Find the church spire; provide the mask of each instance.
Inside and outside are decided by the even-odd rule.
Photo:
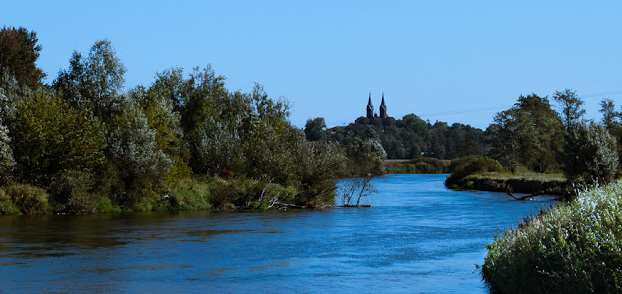
[[[368,102],[366,110],[366,115],[368,119],[373,119],[374,114],[374,110],[371,99],[371,91],[369,94]]]
[[[380,108],[380,118],[384,119],[388,117],[386,103],[385,105],[384,92],[382,92],[382,98]]]

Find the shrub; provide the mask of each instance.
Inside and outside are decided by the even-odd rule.
[[[70,212],[74,214],[88,214],[96,211],[97,196],[92,191],[95,182],[91,174],[83,171],[67,170],[54,177],[50,186],[51,199],[53,200],[57,210],[65,212]]]
[[[5,190],[12,201],[22,214],[29,215],[45,214],[48,209],[48,195],[46,191],[40,188],[34,186],[23,184],[13,184],[6,187]]]
[[[17,215],[21,214],[20,210],[19,209],[12,200],[10,196],[2,189],[0,189],[0,215]]]
[[[464,184],[464,180],[467,176],[478,173],[491,172],[501,172],[505,171],[502,165],[497,161],[493,159],[485,157],[468,157],[466,158],[460,159],[452,161],[450,168],[452,172],[450,176],[446,180],[446,185],[452,187],[461,186]]]
[[[622,289],[622,217],[622,181],[610,185],[579,193],[578,198],[566,204],[562,204],[522,224],[516,230],[511,230],[500,236],[489,246],[482,270],[483,277],[494,293],[620,293]]]
[[[111,213],[117,214],[122,212],[121,208],[117,205],[112,202],[110,198],[106,197],[100,197],[99,199],[98,197],[96,204],[95,203],[95,208],[98,213],[106,213],[113,214]]]
[[[188,179],[181,180],[174,184],[168,195],[168,204],[170,209],[191,210],[206,210],[212,208],[210,193],[210,186],[206,180],[187,178]]]
[[[597,183],[607,183],[614,179],[618,165],[617,145],[616,140],[604,127],[592,123],[588,125],[580,124],[574,127],[567,132],[563,155],[564,172],[569,180],[576,185],[591,185]]]

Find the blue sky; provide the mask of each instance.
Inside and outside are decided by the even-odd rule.
[[[257,82],[263,84],[271,96],[286,98],[292,105],[292,122],[301,127],[309,117],[324,116],[329,125],[344,124],[363,114],[369,90],[378,106],[380,93],[384,90],[390,115],[400,117],[407,113],[416,113],[425,119],[463,122],[479,127],[487,127],[496,112],[510,106],[520,94],[536,93],[549,96],[555,89],[574,88],[586,101],[589,118],[599,118],[598,103],[604,95],[622,105],[622,1],[479,1],[137,1],[4,1],[0,15],[0,25],[24,26],[37,32],[43,48],[39,63],[51,80],[66,64],[73,50],[86,51],[97,39],[110,39],[127,69],[126,87],[151,83],[155,73],[174,66],[187,68],[211,64],[217,72],[226,76],[229,89],[248,90]]]

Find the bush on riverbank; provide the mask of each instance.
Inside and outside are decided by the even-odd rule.
[[[579,193],[578,198],[568,203],[562,203],[548,211],[522,223],[519,227],[500,236],[491,244],[482,269],[483,277],[493,293],[618,293],[622,291],[622,229],[622,181],[616,183]]]
[[[17,215],[21,214],[26,215],[39,215],[48,213],[48,195],[46,191],[40,188],[31,185],[21,184],[11,184],[0,190],[0,214],[5,215]]]
[[[499,162],[493,159],[485,157],[468,157],[452,161],[450,168],[452,172],[445,182],[448,187],[457,188],[469,188],[465,180],[467,176],[479,173],[494,172],[504,172],[505,170]]]

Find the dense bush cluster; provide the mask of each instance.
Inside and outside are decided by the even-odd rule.
[[[490,247],[483,266],[483,276],[493,293],[620,293],[622,289],[622,207],[622,183],[619,182],[583,192],[572,202],[559,205],[532,219],[526,221],[517,228],[499,236]]]
[[[347,153],[378,163],[383,155],[376,146],[364,142],[347,150],[330,142],[307,142],[302,131],[292,126],[288,120],[289,110],[286,102],[270,98],[260,85],[250,92],[230,91],[225,87],[225,78],[217,74],[209,67],[186,74],[182,69],[176,68],[159,73],[152,85],[136,87],[125,91],[123,87],[125,70],[109,41],[97,41],[86,55],[75,51],[68,64],[49,85],[42,82],[43,72],[34,64],[41,50],[35,34],[24,29],[6,28],[0,30],[0,187],[0,214],[74,213],[79,214],[128,210],[181,209],[215,209],[317,207],[331,205],[334,200],[335,177],[348,173]]]

